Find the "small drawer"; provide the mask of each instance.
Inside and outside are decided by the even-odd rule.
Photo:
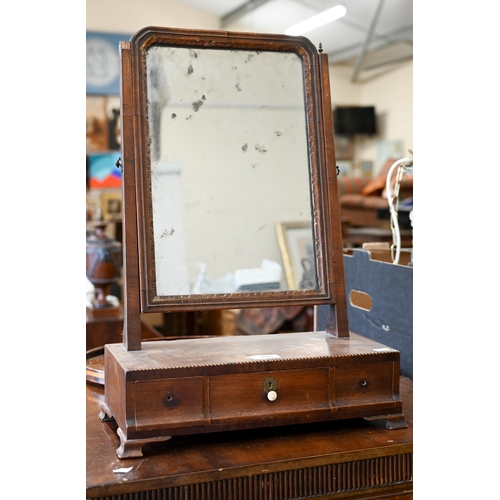
[[[231,420],[244,420],[255,417],[265,417],[274,418],[278,416],[287,416],[301,412],[305,414],[330,408],[329,399],[329,383],[328,368],[319,368],[315,369],[289,370],[214,376],[210,377],[210,404],[212,421]],[[267,387],[267,393],[263,384],[271,379],[275,381],[277,387]],[[272,388],[275,394],[268,396]]]
[[[352,410],[352,405],[356,406],[374,403],[385,403],[394,401],[393,382],[393,375],[394,365],[391,361],[382,363],[339,366],[335,368],[334,377],[334,397],[336,406],[350,405]]]
[[[145,380],[139,380],[135,382],[135,414],[137,430],[147,430],[151,427],[160,425],[167,428],[174,428],[194,426],[206,423],[203,408],[203,377],[189,377],[185,378],[176,378]]]

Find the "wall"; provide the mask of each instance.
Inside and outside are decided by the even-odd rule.
[[[363,84],[360,104],[367,105],[375,103],[379,130],[378,137],[374,139],[362,139],[357,141],[356,153],[358,160],[367,159],[372,159],[379,162],[376,167],[377,171],[381,166],[380,162],[384,160],[379,144],[380,140],[392,141],[401,140],[402,144],[402,156],[409,156],[409,150],[413,150],[413,62],[410,61],[374,79]]]
[[[332,106],[341,105],[375,105],[378,130],[377,136],[372,138],[363,136],[355,136],[353,164],[358,166],[361,161],[372,161],[374,165],[374,173],[378,172],[383,164],[384,156],[384,141],[402,141],[402,156],[408,156],[408,149],[413,149],[413,62],[409,61],[393,69],[388,69],[384,72],[370,79],[366,79],[360,83],[353,84],[350,80],[353,73],[353,68],[337,65],[330,67],[330,81],[332,100]]]
[[[132,33],[145,26],[164,26],[184,28],[218,29],[220,24],[218,18],[212,15],[179,3],[174,0],[86,0],[86,27],[88,31],[104,31],[116,33]]]

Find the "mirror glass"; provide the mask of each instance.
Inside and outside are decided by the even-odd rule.
[[[156,292],[159,296],[230,293],[318,288],[312,222],[311,190],[303,67],[302,59],[295,52],[214,49],[151,45],[146,52],[148,114],[151,168],[151,186],[156,282]],[[276,228],[297,225],[302,229],[296,238],[288,239],[288,257]],[[302,266],[303,274],[287,280],[287,257]]]

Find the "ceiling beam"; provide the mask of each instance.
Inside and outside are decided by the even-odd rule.
[[[413,36],[413,28],[411,25],[400,30],[398,30],[382,37],[374,37],[374,38],[370,47],[370,51],[382,49],[391,45],[398,43],[404,43],[411,47],[413,44],[412,40]],[[362,44],[355,44],[343,49],[330,51],[325,47],[325,52],[327,52],[330,64],[334,64],[353,59],[359,54]]]
[[[351,78],[352,83],[355,83],[360,71],[361,71],[368,48],[372,40],[379,17],[383,7],[384,0],[379,0],[376,11],[371,24],[363,45],[360,53],[357,58],[352,79]]]
[[[258,8],[270,0],[248,0],[244,4],[225,15],[221,19],[221,26],[223,29],[239,20],[240,18]]]

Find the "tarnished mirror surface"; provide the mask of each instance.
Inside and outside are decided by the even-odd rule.
[[[156,282],[156,295],[163,296],[239,293],[249,291],[290,290],[286,277],[283,256],[276,233],[277,224],[295,222],[312,229],[313,220],[303,65],[301,58],[296,53],[252,50],[231,50],[152,45],[146,50],[148,120],[149,126],[151,169],[151,195]],[[313,232],[305,232],[300,252],[307,278],[297,276],[296,289],[318,289]]]

